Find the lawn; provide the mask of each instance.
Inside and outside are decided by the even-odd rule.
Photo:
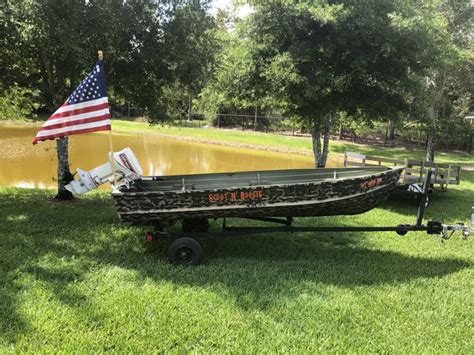
[[[1,188],[0,196],[0,352],[89,352],[108,351],[131,352],[171,351],[228,352],[379,352],[472,353],[474,349],[474,306],[472,297],[474,252],[472,240],[464,241],[457,237],[442,244],[437,237],[419,233],[410,233],[404,237],[386,233],[275,234],[226,238],[205,247],[205,263],[193,269],[169,266],[162,251],[147,251],[142,242],[146,228],[131,227],[121,223],[117,218],[111,198],[106,192],[94,192],[71,203],[53,202],[54,191],[11,188]],[[408,200],[390,200],[379,208],[358,216],[296,219],[297,224],[381,225],[413,222],[416,205]],[[426,218],[439,218],[447,222],[467,220],[473,203],[474,173],[466,173],[464,183],[445,193],[434,194]]]
[[[155,250],[148,250],[142,242],[147,228],[132,227],[119,222],[111,197],[107,192],[95,191],[72,202],[57,202],[52,199],[55,191],[0,187],[0,353],[17,352],[180,352],[321,352],[474,353],[474,299],[474,248],[472,239],[465,241],[457,237],[442,243],[437,236],[409,232],[404,238],[391,233],[272,234],[226,238],[204,245],[205,257],[203,265],[192,268],[174,267],[168,264],[162,244]],[[114,121],[114,131],[134,131],[220,139],[309,150],[308,139],[209,129],[159,128],[122,121]],[[296,225],[391,225],[414,222],[417,205],[414,201],[399,198],[387,201],[378,208],[362,215],[352,216],[295,219]],[[474,172],[463,172],[462,184],[432,195],[425,219],[437,219],[450,223],[469,220],[474,200]],[[332,141],[332,153],[349,150],[372,154],[374,148]],[[441,158],[473,165],[472,155],[448,153]],[[404,150],[376,148],[377,153],[387,156],[423,154]],[[237,220],[230,220],[233,225],[248,224]],[[214,223],[211,228],[218,229],[220,224]]]

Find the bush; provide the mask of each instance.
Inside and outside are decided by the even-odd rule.
[[[40,106],[38,102],[39,91],[19,87],[16,85],[4,91],[0,94],[0,120],[19,120],[31,118],[35,118],[36,116],[35,112]]]

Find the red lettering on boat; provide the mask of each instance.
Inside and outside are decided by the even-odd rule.
[[[239,200],[243,201],[250,200],[257,200],[262,198],[263,194],[262,190],[253,190],[249,191],[243,191],[237,192],[237,191],[221,193],[214,193],[208,194],[208,200],[210,203],[214,203],[226,201],[230,201],[235,202]]]
[[[383,183],[383,179],[380,177],[378,178],[377,178],[369,180],[366,181],[361,184],[361,188],[365,190],[369,189],[382,184]]]

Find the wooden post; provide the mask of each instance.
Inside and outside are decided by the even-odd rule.
[[[112,134],[110,129],[109,131],[109,144],[110,154],[109,160],[111,164],[113,175],[113,184],[116,185],[117,183],[117,179],[116,164],[114,156],[113,144],[112,139]]]
[[[402,180],[405,184],[406,182],[406,177],[408,174],[407,175],[407,170],[409,167],[408,163],[408,159],[405,159],[405,169],[403,171]]]
[[[419,175],[419,182],[421,183],[423,181],[424,165],[424,161],[421,161],[421,163]]]

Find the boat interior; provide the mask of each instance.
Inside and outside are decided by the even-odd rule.
[[[382,166],[380,167],[338,168],[300,169],[277,170],[237,172],[222,173],[200,174],[173,175],[165,176],[144,176],[133,184],[133,190],[138,191],[176,191],[199,190],[209,190],[213,189],[276,185],[302,184],[319,182],[324,181],[334,181],[342,179],[375,175],[390,169]]]

